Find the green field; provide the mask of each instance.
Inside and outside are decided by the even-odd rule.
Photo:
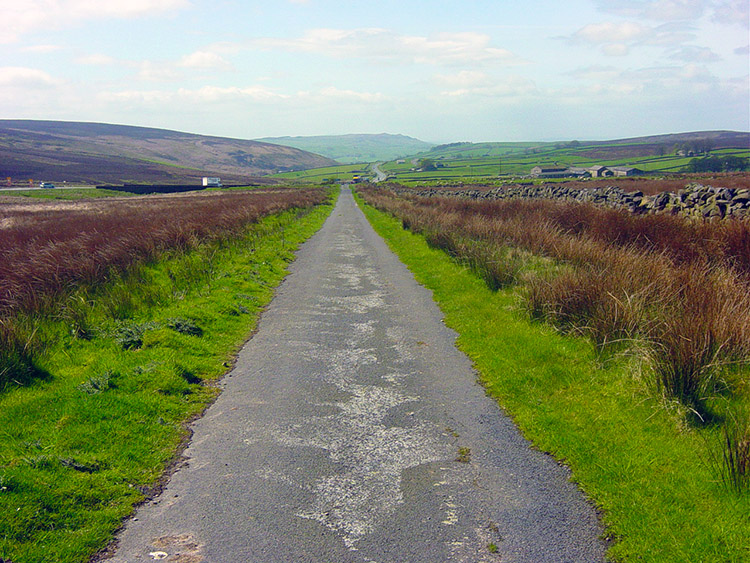
[[[272,178],[287,181],[297,181],[307,183],[323,183],[326,181],[351,181],[356,175],[367,176],[370,174],[370,165],[366,164],[342,164],[342,165],[291,172],[284,173],[273,175]]]
[[[404,183],[443,182],[479,182],[488,183],[528,176],[534,166],[580,167],[587,168],[595,165],[612,166],[632,166],[649,173],[673,173],[682,171],[694,157],[677,154],[674,142],[655,143],[635,140],[631,143],[622,142],[598,143],[533,143],[529,142],[455,143],[434,147],[430,150],[404,158],[382,163],[381,168],[392,180]],[[367,175],[367,168],[364,164],[353,167],[346,165],[279,175],[273,177],[304,182],[319,182],[324,179],[350,180],[354,170]],[[750,158],[750,149],[726,147],[711,150],[710,155]],[[434,170],[418,171],[422,159],[429,159],[438,167]]]
[[[44,199],[69,200],[75,200],[89,198],[118,197],[125,197],[135,195],[130,193],[113,190],[92,188],[60,189],[9,190],[0,191],[0,197],[5,196]]]

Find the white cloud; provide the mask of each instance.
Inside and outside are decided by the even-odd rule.
[[[207,70],[228,70],[232,68],[232,65],[217,53],[210,51],[197,51],[183,57],[178,64],[178,66],[194,69]]]
[[[22,0],[0,0],[0,21],[5,23],[3,33],[0,37],[0,43],[12,43],[24,34],[42,29],[53,29],[87,20],[130,18],[157,15],[187,7],[189,0]]]
[[[602,22],[604,23],[591,24],[587,25],[576,32],[573,37],[577,40],[596,44],[609,43],[617,43],[625,41],[630,42],[646,38],[652,34],[651,28],[636,22]]]
[[[455,33],[443,33],[427,36],[402,35],[388,30],[377,28],[363,28],[350,30],[322,28],[307,31],[303,36],[293,39],[263,38],[252,41],[250,45],[264,49],[279,49],[291,51],[317,53],[340,58],[361,58],[375,62],[444,65],[473,65],[490,62],[509,64],[522,62],[514,54],[507,50],[491,46],[491,36],[475,32]]]
[[[41,89],[54,88],[60,82],[47,73],[37,69],[21,67],[0,67],[0,85],[4,88]]]

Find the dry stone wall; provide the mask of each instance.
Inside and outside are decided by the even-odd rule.
[[[699,218],[719,219],[727,217],[750,217],[750,189],[739,189],[715,187],[692,183],[677,192],[664,192],[654,195],[644,195],[641,191],[627,192],[616,186],[589,188],[573,188],[560,184],[518,184],[503,186],[486,191],[474,189],[449,190],[441,189],[414,189],[391,184],[388,187],[397,193],[406,193],[430,197],[439,196],[455,197],[469,199],[484,199],[499,200],[517,198],[538,198],[591,203],[629,211],[636,214],[657,213],[668,213]]]

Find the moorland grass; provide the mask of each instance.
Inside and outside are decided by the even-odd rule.
[[[319,228],[332,207],[321,205],[304,210],[292,209],[262,219],[246,228],[242,236],[205,242],[187,250],[164,254],[159,260],[125,272],[92,289],[72,292],[62,315],[43,324],[48,347],[38,359],[39,368],[49,376],[0,393],[0,559],[21,563],[69,563],[86,561],[106,545],[135,504],[149,497],[189,434],[185,424],[204,409],[219,392],[213,382],[229,369],[236,351],[252,331],[262,308],[270,301],[275,286],[280,282],[297,246]]]
[[[401,221],[369,206],[363,206],[368,219],[420,282],[430,289],[445,315],[445,323],[459,333],[458,346],[472,359],[487,390],[540,450],[549,452],[572,467],[573,478],[601,511],[607,535],[613,542],[608,554],[615,560],[663,562],[738,562],[750,559],[750,499],[730,487],[722,477],[722,440],[736,440],[734,433],[727,439],[720,424],[693,425],[685,415],[685,410],[678,402],[665,402],[655,395],[642,374],[644,368],[640,358],[629,355],[602,356],[587,338],[563,334],[548,325],[530,321],[522,306],[518,286],[508,286],[494,292],[463,263],[426,243],[424,236],[405,231]],[[536,262],[532,268],[550,268],[549,263]]]
[[[64,317],[77,327],[78,336],[86,337],[85,316],[90,293],[95,293],[100,284],[117,279],[102,302],[114,319],[125,319],[131,315],[139,283],[138,271],[142,265],[167,253],[180,253],[210,241],[209,249],[220,248],[223,243],[243,234],[246,225],[275,212],[295,207],[309,207],[326,197],[322,190],[275,188],[245,192],[142,197],[119,200],[51,203],[13,206],[5,213],[0,231],[0,390],[14,382],[26,383],[30,379],[44,374],[35,359],[45,347],[44,330],[39,321],[54,316]],[[194,266],[191,271],[191,282],[200,282],[205,275],[211,273],[212,261],[210,254],[193,256]]]
[[[587,334],[603,352],[614,344],[628,343],[651,363],[653,383],[665,398],[680,400],[702,418],[714,416],[706,399],[727,382],[715,376],[725,364],[744,363],[750,358],[750,305],[747,270],[750,258],[745,241],[750,233],[750,221],[698,223],[671,216],[633,216],[624,212],[584,205],[545,201],[484,202],[435,197],[395,196],[391,191],[367,189],[363,192],[370,202],[398,216],[405,227],[424,234],[432,245],[446,251],[481,274],[491,288],[502,287],[503,276],[512,281],[518,266],[507,246],[556,260],[558,269],[525,276],[526,303],[532,317],[546,320],[563,331]]]

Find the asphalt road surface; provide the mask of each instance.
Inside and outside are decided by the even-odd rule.
[[[441,323],[441,314],[430,297],[370,227],[345,186],[337,206],[320,232],[303,245],[289,275],[261,320],[258,331],[242,350],[236,368],[223,381],[223,394],[193,427],[194,436],[185,454],[189,462],[176,472],[161,495],[141,507],[121,532],[114,563],[160,560],[185,563],[266,563],[569,562],[603,562],[605,549],[596,513],[569,479],[569,472],[547,456],[531,448],[493,401],[486,397],[467,358],[454,347],[455,334]]]

